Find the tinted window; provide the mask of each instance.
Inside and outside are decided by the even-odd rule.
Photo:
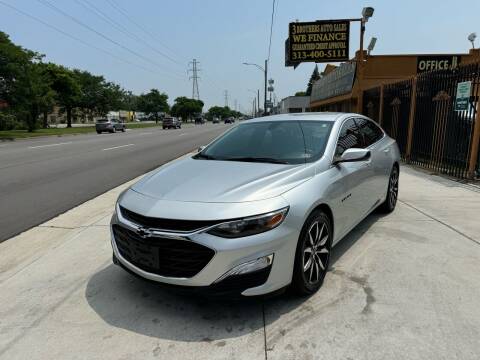
[[[330,131],[332,126],[331,123],[320,121],[301,121],[300,123],[303,133],[305,139],[306,157],[312,161],[319,159],[323,154],[329,137]]]
[[[217,140],[195,157],[198,158],[208,158],[216,160],[234,160],[243,161],[259,159],[266,162],[270,159],[292,164],[302,163],[320,158],[323,153],[331,128],[331,122],[316,121],[309,124],[297,121],[261,121],[263,122],[245,123],[237,126]],[[304,138],[304,134],[309,135]]]
[[[339,134],[335,155],[340,157],[346,149],[353,148],[362,148],[362,141],[358,129],[354,120],[350,119],[343,124]]]
[[[381,139],[383,136],[383,131],[375,124],[371,121],[361,118],[355,120],[359,129],[363,142],[363,147],[367,147]]]

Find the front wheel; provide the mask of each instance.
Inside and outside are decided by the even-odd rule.
[[[328,270],[332,240],[333,235],[331,222],[328,216],[322,210],[316,210],[309,216],[302,229],[296,251],[292,284],[293,290],[299,294],[304,295],[309,295],[315,293],[322,285],[326,274]]]
[[[399,179],[399,170],[397,166],[394,166],[392,170],[390,175],[389,180],[387,191],[387,196],[385,202],[380,205],[380,210],[385,213],[391,213],[395,209],[398,197]]]

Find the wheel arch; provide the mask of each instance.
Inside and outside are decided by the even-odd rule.
[[[328,204],[324,203],[319,203],[315,208],[314,207],[308,215],[307,218],[314,212],[318,210],[320,210],[324,212],[328,217],[330,221],[332,229],[332,238],[335,239],[335,225],[334,218],[332,210]]]

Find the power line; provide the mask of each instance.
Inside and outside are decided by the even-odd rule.
[[[141,69],[150,73],[155,73],[154,71],[139,64],[134,63],[128,60],[122,58],[104,49],[91,44],[77,37],[66,32],[59,28],[44,21],[39,18],[27,13],[22,10],[17,8],[14,6],[4,2],[0,0],[0,4],[1,4],[25,16],[42,24],[43,25],[48,27],[62,34],[63,35],[68,37],[98,51],[102,52],[120,61],[130,65],[135,66]]]
[[[161,56],[173,62],[178,65],[179,63],[174,59],[160,51],[154,47],[149,43],[134,33],[117,21],[113,19],[100,9],[96,6],[87,0],[74,0],[83,7],[92,12],[102,19],[106,21],[121,32],[126,35],[133,39],[142,43],[149,48]]]
[[[137,53],[129,48],[114,40],[79,20],[60,9],[56,6],[46,0],[36,0],[40,3],[48,7],[57,12],[70,19],[79,25],[85,28],[106,40],[120,47],[130,53],[160,68],[163,66],[142,55]],[[175,74],[164,73],[170,75],[168,76],[172,76]],[[180,75],[176,77],[181,78]]]
[[[276,0],[273,0],[272,7],[271,21],[270,32],[269,40],[268,53],[267,59],[268,61],[270,60],[271,48],[272,39],[273,29],[274,20],[275,12],[275,6]]]
[[[142,25],[133,19],[125,10],[120,7],[120,5],[113,0],[107,0],[111,7],[115,9],[116,11],[120,13],[129,21],[136,26],[146,34],[165,48],[169,50],[171,53],[175,54],[175,51],[174,51],[162,42],[152,33]],[[184,65],[177,61],[173,60],[175,62],[179,65],[183,67]]]
[[[188,70],[188,72],[192,72],[192,77],[191,75],[190,79],[193,80],[192,88],[192,99],[195,99],[200,100],[198,84],[198,78],[199,80],[198,72],[201,70],[196,66],[200,63],[195,59],[192,59],[194,60],[188,64],[192,66],[192,68]]]

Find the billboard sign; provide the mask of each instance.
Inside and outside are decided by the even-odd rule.
[[[350,93],[352,89],[355,77],[355,63],[343,63],[334,70],[329,73],[318,80],[313,84],[311,98],[311,102],[323,100],[333,97]]]
[[[349,58],[349,46],[350,24],[350,20],[330,20],[326,21],[304,22],[294,22],[289,24],[289,42],[285,49],[288,51],[287,63],[297,64],[303,62],[336,62],[347,61]]]

